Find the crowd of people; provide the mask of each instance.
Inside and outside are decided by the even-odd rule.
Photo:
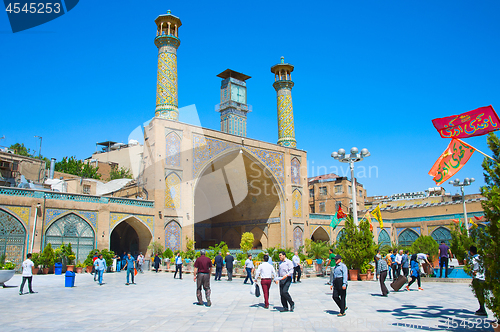
[[[246,277],[242,284],[251,284],[258,283],[262,289],[265,310],[269,308],[269,293],[273,280],[279,287],[282,312],[295,311],[295,304],[289,291],[292,283],[300,283],[301,273],[301,261],[297,250],[291,260],[286,257],[286,253],[282,250],[279,254],[278,270],[276,270],[271,258],[266,252],[263,256],[263,260],[256,269],[250,253],[245,262]],[[380,283],[382,295],[387,298],[389,291],[384,281],[388,278],[393,280],[391,286],[396,292],[408,282],[405,288],[409,292],[411,287],[416,281],[419,291],[424,290],[421,286],[421,264],[426,263],[430,265],[429,260],[430,254],[416,253],[410,255],[409,251],[391,251],[383,257],[379,251],[374,258],[375,262],[376,277]],[[202,296],[202,288],[205,292],[206,306],[212,306],[211,297],[210,279],[215,266],[215,274],[214,281],[221,281],[223,266],[227,269],[227,281],[232,281],[234,258],[228,251],[224,257],[220,251],[213,261],[207,257],[205,250],[201,250],[200,255],[194,263],[193,279],[196,284],[196,291],[197,305],[205,305]],[[346,316],[346,300],[348,281],[348,269],[342,260],[342,256],[330,249],[329,255],[325,265],[330,268],[330,274],[329,283],[333,300],[339,308],[338,317]],[[469,253],[471,258],[473,279],[472,284],[480,306],[475,315],[487,316],[484,304],[484,271],[479,258],[476,247],[470,246]],[[145,259],[142,251],[136,258],[124,252],[122,256],[115,255],[116,271],[126,270],[126,285],[135,284],[134,278],[137,273],[144,273],[143,268]],[[28,254],[26,259],[22,264],[22,283],[18,294],[23,295],[24,284],[28,282],[29,293],[35,293],[32,288],[32,271],[34,264],[30,259],[32,255]],[[94,279],[99,285],[103,285],[103,275],[108,267],[102,254],[96,253],[93,258],[93,269]],[[443,241],[439,247],[440,279],[442,275],[442,270],[445,269],[445,278],[448,278],[448,261],[452,255],[450,249]],[[174,280],[178,275],[181,280],[183,260],[179,252],[175,258],[175,267]],[[161,260],[156,253],[153,262],[157,273]],[[401,284],[397,284],[397,280],[403,280]]]

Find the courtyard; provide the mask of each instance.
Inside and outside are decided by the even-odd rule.
[[[195,285],[191,274],[184,274],[182,280],[174,279],[172,273],[146,271],[136,277],[136,285],[125,286],[126,272],[104,274],[104,285],[99,286],[90,274],[77,274],[74,288],[64,288],[65,276],[46,275],[34,276],[33,287],[37,294],[18,295],[21,276],[16,275],[6,283],[9,287],[0,290],[1,331],[82,330],[115,331],[130,330],[189,331],[421,331],[491,331],[492,313],[488,309],[489,317],[485,319],[474,315],[478,305],[468,283],[423,282],[424,291],[408,291],[393,292],[386,298],[380,296],[380,289],[378,281],[349,282],[347,300],[348,311],[345,317],[337,317],[338,309],[332,299],[326,278],[311,278],[292,285],[289,291],[295,302],[295,311],[282,314],[278,287],[274,283],[270,292],[270,310],[263,309],[263,296],[257,298],[249,293],[252,286],[243,284],[243,279],[237,278],[232,281],[211,282],[212,294],[212,307],[196,306]]]

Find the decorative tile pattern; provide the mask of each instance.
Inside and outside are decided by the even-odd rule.
[[[299,247],[303,245],[303,230],[299,227],[295,227],[293,234],[294,250],[297,251],[299,250]]]
[[[16,264],[16,270],[20,271],[20,266],[24,258],[27,232],[19,218],[10,213],[0,209],[0,256],[5,255],[6,259],[11,261]]]
[[[177,57],[175,52],[168,52],[168,47],[164,52],[160,52],[158,56],[157,92],[156,97],[156,116],[171,120],[178,121],[178,96]]]
[[[171,221],[166,225],[165,230],[165,245],[166,249],[167,247],[171,249],[172,251],[181,250],[181,228],[179,224],[175,221]]]
[[[297,189],[295,189],[292,194],[293,214],[294,217],[302,217],[302,196],[301,192]]]
[[[110,217],[109,232],[111,232],[118,223],[125,219],[129,217],[134,217],[141,221],[148,227],[151,232],[154,228],[154,220],[153,216],[145,215],[141,215],[121,213],[117,213],[111,212]]]
[[[293,158],[291,161],[291,176],[292,184],[295,184],[300,185],[300,163],[298,159],[297,158]]]
[[[48,227],[49,225],[61,216],[68,213],[73,213],[81,217],[87,221],[92,225],[94,229],[97,229],[98,212],[90,211],[71,210],[67,209],[46,209],[46,215],[44,223],[44,228]]]
[[[172,209],[180,208],[180,199],[181,195],[180,188],[181,180],[178,175],[174,173],[170,173],[167,177],[165,183],[166,183],[165,194],[165,207]]]
[[[0,207],[9,211],[10,212],[21,221],[23,222],[25,227],[27,227],[29,223],[30,212],[31,208],[30,207],[14,206],[10,206],[2,205]]]
[[[166,137],[166,159],[165,163],[166,167],[181,167],[180,159],[181,143],[181,138],[174,132],[170,132]]]
[[[291,87],[289,88],[281,86],[275,86],[277,89],[277,97],[278,119],[278,144],[283,146],[295,148],[296,144],[294,127],[293,108],[291,92]]]
[[[210,162],[220,156],[225,151],[240,148],[244,150],[267,166],[283,190],[284,187],[284,156],[282,153],[249,147],[245,147],[232,143],[213,138],[206,137],[202,135],[194,134],[193,137],[193,177],[199,176],[199,172]]]

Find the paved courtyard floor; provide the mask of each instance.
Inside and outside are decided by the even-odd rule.
[[[146,272],[137,276],[135,285],[125,286],[126,272],[104,274],[105,285],[99,286],[90,274],[77,274],[74,288],[64,288],[65,276],[45,275],[33,277],[33,287],[37,294],[18,295],[21,276],[17,275],[5,284],[13,287],[0,289],[0,331],[85,330],[103,331],[142,330],[175,331],[379,331],[478,331],[493,330],[489,325],[493,320],[492,312],[486,320],[474,315],[479,306],[468,285],[463,283],[423,283],[424,291],[410,291],[391,292],[388,298],[381,297],[379,285],[377,281],[350,282],[348,287],[347,304],[349,308],[345,317],[337,317],[338,309],[332,299],[329,286],[325,285],[326,278],[305,279],[302,283],[292,284],[290,292],[295,304],[295,312],[280,313],[281,306],[278,287],[274,283],[271,289],[269,310],[263,309],[263,297],[257,298],[249,293],[251,286],[243,284],[243,279],[235,279],[231,282],[224,281],[214,282],[212,276],[212,307],[196,306],[195,285],[190,274],[185,274],[183,280],[173,279],[173,274],[162,272]]]

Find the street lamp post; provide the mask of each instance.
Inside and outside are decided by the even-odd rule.
[[[351,173],[352,189],[353,213],[353,217],[355,225],[358,226],[357,203],[357,199],[356,180],[354,176],[354,163],[361,161],[366,157],[370,156],[370,152],[366,148],[362,149],[359,154],[358,148],[354,147],[350,150],[351,153],[346,155],[346,151],[343,149],[339,149],[338,152],[333,152],[330,156],[341,162],[349,163]]]
[[[454,181],[449,181],[449,184],[451,184],[456,187],[460,187],[462,195],[462,199],[464,215],[466,228],[467,232],[467,236],[469,236],[469,225],[467,216],[465,198],[464,187],[467,186],[472,185],[470,184],[476,180],[473,178],[465,178],[462,183],[457,177]]]

